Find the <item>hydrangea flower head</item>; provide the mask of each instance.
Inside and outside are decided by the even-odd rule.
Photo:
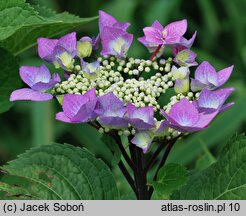
[[[155,143],[174,140],[185,134],[203,130],[222,112],[234,104],[226,101],[232,92],[232,88],[219,88],[229,79],[234,66],[229,67],[217,72],[211,64],[205,61],[200,64],[197,68],[193,69],[197,65],[195,52],[191,49],[197,34],[196,31],[188,41],[185,36],[187,28],[187,23],[185,19],[168,24],[164,26],[156,20],[151,26],[143,28],[144,36],[137,40],[149,49],[152,55],[149,59],[133,58],[128,55],[133,39],[133,35],[127,31],[130,24],[126,22],[119,22],[112,16],[103,11],[99,11],[99,34],[95,36],[83,36],[77,41],[75,32],[66,35],[58,39],[50,39],[42,38],[38,39],[38,48],[39,56],[47,62],[53,64],[56,68],[61,67],[66,75],[62,82],[56,72],[52,77],[46,66],[36,67],[23,66],[20,70],[21,79],[31,88],[18,89],[12,93],[10,100],[50,100],[54,95],[62,106],[62,111],[56,114],[56,120],[68,123],[88,123],[98,129],[100,133],[107,133],[113,137],[126,136],[129,143],[138,147],[145,153],[150,152],[150,147]],[[165,57],[165,50],[169,47],[172,51],[173,57]],[[98,47],[103,48],[97,52]]]

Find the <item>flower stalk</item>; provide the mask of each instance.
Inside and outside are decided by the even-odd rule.
[[[151,54],[150,61],[154,61],[153,60],[157,54],[160,50],[162,45],[158,45],[156,49],[152,55]]]

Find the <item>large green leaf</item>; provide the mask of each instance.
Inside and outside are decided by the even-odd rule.
[[[208,168],[192,176],[189,182],[174,198],[177,199],[208,199],[206,200],[218,199],[223,200],[246,199],[246,137],[243,135],[239,135],[241,136],[234,137],[230,140],[223,150],[221,155],[217,162],[212,165]]]
[[[11,106],[12,105],[9,100],[10,95],[12,91],[20,87],[21,85],[18,72],[19,68],[16,58],[6,51],[0,48],[0,63],[1,67],[0,86],[0,113],[7,111]]]
[[[53,144],[31,149],[18,157],[18,159],[11,161],[6,165],[1,168],[10,175],[23,178],[29,181],[29,184],[23,185],[19,185],[16,189],[16,184],[5,186],[10,182],[6,180],[5,184],[0,184],[0,190],[6,192],[10,195],[14,196],[21,195],[15,193],[23,193],[21,197],[32,197],[42,199],[71,199],[75,200],[84,199],[95,199],[99,200],[104,199],[118,199],[118,192],[115,181],[112,174],[103,161],[97,159],[89,152],[85,149],[78,148],[70,145]]]
[[[96,18],[82,18],[66,13],[57,14],[50,10],[40,7],[36,7],[35,9],[25,2],[25,0],[0,0],[0,46],[8,50],[16,55],[35,45],[38,37],[52,37],[59,34],[73,29],[77,27],[87,23],[95,19]]]
[[[178,190],[187,182],[188,178],[187,172],[186,168],[181,165],[177,164],[168,164],[161,168],[158,174],[157,179],[156,181],[151,182],[151,184],[154,188],[154,193],[155,198],[162,199],[168,198],[173,192],[173,191]]]

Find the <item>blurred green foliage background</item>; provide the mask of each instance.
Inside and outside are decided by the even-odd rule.
[[[208,60],[218,70],[230,65],[235,64],[233,75],[227,85],[235,88],[235,92],[230,99],[235,101],[235,105],[229,110],[219,116],[208,129],[187,137],[176,145],[170,156],[169,161],[183,164],[192,169],[203,169],[215,161],[220,150],[232,134],[246,131],[246,18],[246,0],[240,0],[136,0],[110,0],[106,1],[98,0],[28,0],[32,4],[38,4],[52,9],[58,12],[67,11],[81,17],[95,17],[100,9],[111,14],[121,21],[127,21],[131,22],[130,32],[136,36],[129,55],[149,58],[149,53],[136,39],[143,35],[142,31],[143,27],[151,25],[156,18],[164,25],[169,22],[184,18],[188,20],[188,31],[186,35],[188,39],[196,29],[198,33],[193,49],[198,55],[197,61]],[[8,112],[0,115],[0,163],[2,164],[33,146],[48,144],[52,141],[80,146],[84,146],[110,164],[110,153],[100,139],[100,135],[94,129],[84,125],[69,125],[56,121],[54,117],[59,108],[55,101],[39,103],[31,102],[17,102],[13,108]],[[28,51],[20,56],[21,65],[40,65],[41,61],[37,57],[36,48]],[[98,33],[97,21],[86,25],[77,30],[79,36],[92,36]],[[119,184],[125,184],[121,182],[122,177],[119,171],[115,169],[116,176]],[[131,195],[126,193],[126,197]]]

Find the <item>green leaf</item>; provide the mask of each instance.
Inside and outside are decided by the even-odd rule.
[[[178,192],[173,198],[176,199],[182,199],[223,200],[237,200],[246,199],[246,138],[244,135],[240,135],[231,139],[224,148],[220,157],[218,161],[205,170],[193,175],[187,185]]]
[[[11,92],[16,89],[20,87],[21,87],[21,81],[20,81],[18,72],[19,70],[19,66],[17,62],[16,58],[6,51],[0,48],[0,63],[1,67],[0,86],[0,113],[4,112],[8,110],[9,110],[12,105],[12,104],[9,100]]]
[[[119,199],[118,192],[115,181],[111,172],[104,162],[95,158],[92,154],[85,149],[78,148],[70,145],[53,144],[31,149],[18,157],[18,159],[11,161],[6,165],[1,168],[10,175],[11,175],[27,179],[30,183],[26,186],[22,185],[18,185],[22,191],[29,191],[23,195],[28,196],[36,197],[40,199],[64,199],[71,200],[95,199],[99,200],[104,199]],[[6,184],[0,184],[0,191],[6,191]],[[8,193],[12,193],[12,196],[16,196],[17,191],[13,188],[12,192],[9,189]]]
[[[168,164],[161,168],[160,170],[157,177],[157,181],[152,182],[150,183],[154,188],[154,192],[156,193],[155,197],[157,197],[160,199],[164,199],[170,196],[175,190],[179,190],[187,181],[188,180],[186,168],[181,165],[177,164]]]
[[[115,166],[120,162],[121,158],[121,152],[118,146],[112,138],[108,135],[104,133],[103,134],[101,138],[102,142],[104,142],[113,154],[113,156],[111,162],[112,166]]]
[[[201,157],[200,156],[196,162],[195,169],[196,171],[200,171],[205,169],[215,162],[216,161],[213,157],[213,156],[207,153],[203,154]]]
[[[35,9],[25,2],[25,0],[0,0],[0,47],[2,47],[16,55],[35,45],[38,37],[52,37],[59,34],[69,31],[73,29],[89,22],[95,20],[95,18],[82,18],[66,13],[57,14],[51,10],[40,7],[36,7]]]

